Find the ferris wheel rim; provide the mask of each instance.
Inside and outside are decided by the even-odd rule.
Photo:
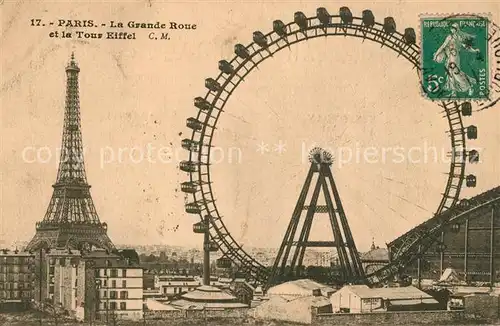
[[[263,36],[272,41],[265,47],[261,47],[254,41],[245,47],[246,50],[252,50],[250,57],[242,61],[237,54],[228,63],[232,65],[237,64],[229,77],[225,78],[225,73],[221,71],[215,80],[216,82],[222,80],[221,89],[215,93],[209,89],[203,99],[210,103],[210,108],[203,121],[202,131],[192,130],[191,141],[199,142],[199,153],[189,150],[189,162],[195,162],[198,168],[197,172],[190,172],[189,182],[198,183],[200,190],[192,194],[195,203],[202,203],[202,209],[199,215],[201,219],[207,214],[213,217],[210,227],[210,237],[219,244],[224,256],[236,261],[252,274],[257,274],[257,278],[266,277],[265,267],[243,249],[236,241],[226,227],[215,203],[215,197],[212,187],[212,182],[210,174],[210,153],[217,123],[222,112],[228,100],[244,78],[261,63],[283,49],[300,42],[319,37],[334,36],[356,37],[369,40],[384,45],[402,56],[416,68],[420,80],[420,68],[419,63],[420,49],[416,43],[406,44],[406,48],[402,47],[404,35],[397,31],[390,33],[384,32],[384,25],[376,22],[372,26],[368,27],[362,23],[363,19],[359,17],[352,17],[353,21],[349,24],[339,23],[332,23],[324,26],[320,23],[312,24],[318,17],[307,17],[307,23],[308,27],[304,29],[294,28],[296,23],[292,22],[285,25],[287,32],[285,37],[277,35],[274,30]],[[459,198],[461,186],[464,178],[465,162],[458,164],[454,161],[450,165],[450,171],[443,196],[437,210],[436,214],[454,205]],[[454,105],[443,101],[441,105],[445,112],[452,132],[450,113],[446,105]],[[195,119],[202,122],[203,110],[199,109]],[[461,169],[458,177],[452,173],[457,165]],[[454,184],[456,178],[456,192],[450,197],[450,192]],[[460,112],[456,112],[459,120],[463,128],[462,118]],[[462,148],[465,152],[465,139],[462,133]],[[457,147],[456,143],[452,138],[451,142],[452,150]],[[339,19],[341,15],[330,15],[330,19]],[[224,92],[228,94],[221,100],[222,104],[217,104]],[[204,147],[208,148],[206,154],[202,154]],[[237,74],[243,69],[247,70],[241,75]],[[269,50],[274,45],[278,47],[273,51]],[[303,38],[298,37],[298,33],[305,34]],[[232,88],[227,92],[228,87],[232,82]],[[244,66],[251,62],[249,69]],[[204,164],[203,155],[207,156]],[[294,36],[295,40],[287,40]],[[207,143],[203,143],[205,139],[209,139]],[[237,76],[236,82],[231,81]],[[253,61],[259,55],[260,59]],[[318,33],[320,29],[325,33]],[[355,34],[348,34],[352,30]],[[313,35],[306,34],[313,31]],[[213,111],[217,111],[214,118]],[[262,53],[268,51],[269,55]],[[204,191],[205,184],[208,189]],[[446,203],[451,199],[451,204]],[[400,47],[396,47],[399,41]],[[213,206],[212,210],[209,205]]]

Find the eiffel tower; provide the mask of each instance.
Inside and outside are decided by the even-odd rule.
[[[109,250],[116,249],[107,235],[107,223],[100,223],[90,192],[90,186],[87,181],[83,157],[83,149],[81,128],[78,77],[80,70],[72,54],[71,59],[66,68],[67,82],[64,121],[60,161],[56,181],[53,187],[53,194],[43,220],[36,223],[36,231],[35,235],[26,248],[27,251],[34,251],[42,248],[49,249],[55,248],[88,249],[92,246]]]
[[[343,283],[362,283],[365,278],[364,270],[349,227],[339,194],[335,184],[331,169],[332,155],[320,148],[315,148],[310,152],[309,159],[311,165],[304,185],[301,192],[290,222],[279,250],[266,286],[266,290],[271,286],[291,279],[303,277],[303,263],[306,247],[334,248],[338,256],[340,279]],[[313,219],[316,213],[328,213],[332,231],[332,236],[329,241],[309,241]],[[316,179],[309,205],[305,202],[314,179]],[[326,205],[318,205],[318,200],[322,191]],[[301,219],[302,211],[306,211],[305,217]],[[300,233],[298,233],[302,219],[303,221]]]

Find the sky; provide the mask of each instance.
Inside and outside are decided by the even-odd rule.
[[[179,184],[189,178],[178,169],[178,162],[188,157],[179,142],[191,134],[184,124],[187,118],[196,114],[192,99],[205,94],[204,79],[218,75],[217,62],[222,59],[231,60],[235,43],[248,44],[255,30],[269,31],[275,18],[290,22],[296,10],[312,15],[317,7],[324,6],[332,13],[339,9],[330,3],[298,2],[145,2],[79,4],[10,2],[6,0],[2,16],[1,67],[0,239],[7,243],[30,240],[34,233],[36,222],[42,219],[50,199],[56,176],[63,121],[65,86],[65,66],[73,51],[80,68],[81,119],[87,176],[96,208],[102,222],[107,222],[109,235],[116,244],[159,244],[201,246],[201,237],[191,232],[197,217],[184,212],[185,197]],[[446,122],[436,104],[421,97],[416,73],[403,58],[377,44],[339,37],[311,40],[286,49],[263,63],[245,79],[228,102],[217,127],[214,140],[217,152],[210,172],[219,211],[232,235],[243,245],[257,247],[275,247],[280,244],[309,168],[307,152],[319,145],[334,153],[333,174],[358,248],[367,249],[373,240],[382,245],[432,216],[441,198],[449,165],[445,154],[450,148]],[[170,31],[170,41],[148,40],[148,31],[137,31],[137,40],[79,40],[48,37],[49,32],[64,30],[56,27],[32,27],[29,22],[36,17],[45,21],[64,19],[91,19],[99,22],[118,21],[197,23],[196,30]],[[469,197],[498,185],[500,180],[499,166],[500,118],[497,106],[464,118],[465,125],[477,125],[479,137],[467,144],[480,150],[482,163],[466,168],[478,177],[478,187],[462,190],[462,197]],[[377,5],[355,1],[349,8],[358,14],[369,6],[379,22],[386,16],[394,16],[400,31],[409,26],[418,29],[418,14],[428,12],[452,12],[457,8],[444,3],[387,1]],[[494,20],[499,18],[499,4],[492,3],[461,3],[460,10],[490,12]],[[329,236],[327,220],[318,215],[311,237],[323,240]],[[428,154],[395,162],[395,149]],[[375,151],[373,160],[356,159],[356,154],[363,156],[368,147]]]

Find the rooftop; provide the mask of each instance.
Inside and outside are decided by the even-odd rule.
[[[173,275],[158,275],[158,279],[162,281],[197,281],[194,277],[194,276]]]
[[[51,259],[66,258],[77,258],[84,261],[89,261],[93,262],[93,267],[100,268],[109,267],[132,268],[138,268],[142,269],[142,267],[139,267],[135,260],[121,255],[115,252],[109,252],[102,249],[98,249],[87,252],[83,251],[67,249],[68,248],[64,249],[52,249],[47,253],[47,257]]]
[[[97,249],[84,253],[81,255],[87,258],[119,258],[120,256],[115,253],[109,252],[105,250],[101,249]]]
[[[272,295],[291,296],[307,296],[312,295],[313,291],[320,290],[323,295],[327,294],[329,292],[334,292],[334,289],[323,284],[314,281],[309,279],[300,279],[287,282],[271,287],[267,292],[268,295]]]
[[[6,249],[0,249],[0,256],[7,256],[28,257],[33,257],[34,255],[26,251],[19,251],[15,250],[13,251]]]
[[[142,267],[134,264],[132,264],[126,260],[120,258],[115,260],[110,260],[106,262],[100,261],[96,261],[94,267],[95,268],[105,268],[107,267],[112,268],[133,269],[138,269],[142,270]]]
[[[225,302],[221,303],[217,302],[194,302],[186,300],[181,299],[181,300],[172,301],[170,304],[174,307],[185,309],[201,310],[202,309],[226,309],[245,308],[249,307],[245,304],[237,302]]]
[[[448,288],[451,290],[452,296],[463,296],[477,294],[481,294],[500,295],[500,288],[496,287],[495,287],[491,289],[488,287],[484,287],[464,286],[455,286]]]
[[[164,304],[157,301],[153,299],[146,299],[146,305],[149,310],[154,311],[176,311],[179,310],[170,305]]]
[[[381,261],[388,262],[389,260],[389,254],[387,249],[385,248],[374,248],[368,252],[364,253],[360,257],[362,261]]]
[[[71,257],[77,257],[81,256],[81,252],[78,250],[58,249],[50,249],[50,250],[47,254],[47,256],[53,256],[62,257],[66,256]]]
[[[181,298],[189,301],[208,302],[234,301],[237,298],[228,293],[224,292],[221,289],[211,286],[204,285],[197,288],[193,291],[187,293],[181,296]]]
[[[294,280],[286,283],[295,285],[304,289],[312,290],[319,289],[326,287],[325,285],[319,283],[309,279],[301,279],[297,280]]]
[[[314,307],[322,307],[331,305],[331,303],[329,299],[323,296],[310,296],[306,297],[302,297],[295,300],[294,301],[307,303],[309,306]]]
[[[393,300],[416,299],[433,299],[432,296],[424,292],[413,286],[403,287],[372,288],[365,285],[348,285],[343,288],[348,288],[351,292],[362,298],[366,299],[371,298],[380,298]]]

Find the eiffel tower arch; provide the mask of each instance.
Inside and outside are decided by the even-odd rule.
[[[62,248],[81,249],[88,249],[92,246],[109,250],[116,249],[107,235],[107,223],[101,223],[93,202],[90,192],[91,187],[87,181],[83,156],[83,148],[81,128],[78,77],[80,70],[72,54],[70,62],[66,68],[67,81],[64,120],[61,153],[56,181],[53,187],[53,193],[43,220],[36,223],[36,232],[33,238],[26,247],[27,252],[42,249]]]
[[[337,253],[341,281],[347,283],[359,283],[364,282],[365,276],[361,262],[342,204],[331,170],[332,155],[320,148],[315,148],[310,153],[309,159],[311,163],[304,185],[300,194],[289,224],[280,247],[267,283],[267,289],[271,286],[300,276],[303,267],[303,262],[306,249],[311,247],[322,248],[330,248]],[[324,214],[328,214],[332,232],[330,238],[323,241],[309,241],[311,229],[316,214],[321,214],[320,218],[324,218]],[[319,205],[317,200],[324,199],[325,205]],[[312,191],[310,200],[306,201]]]

